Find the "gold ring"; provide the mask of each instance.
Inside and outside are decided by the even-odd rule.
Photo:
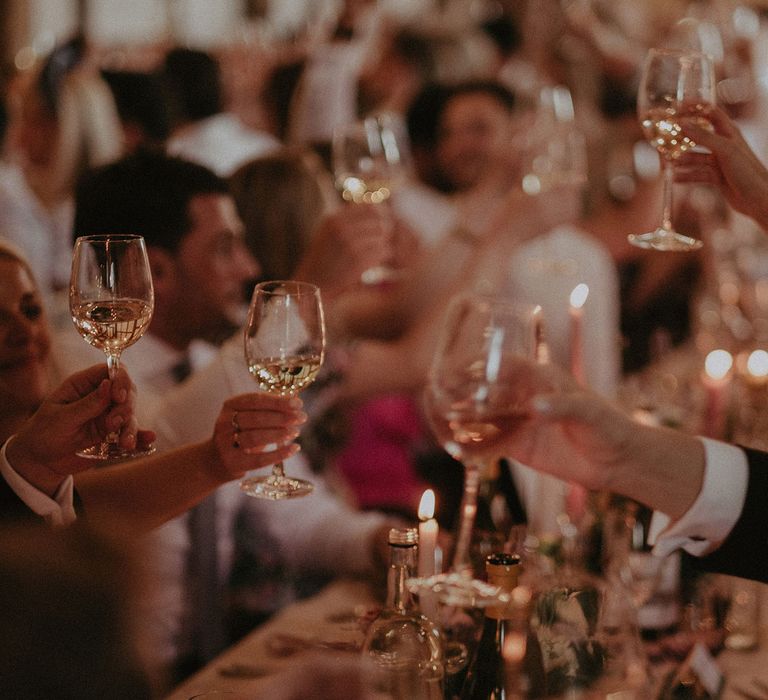
[[[231,421],[233,429],[232,446],[236,449],[240,447],[239,435],[241,431],[241,428],[238,421],[238,412],[234,411]]]

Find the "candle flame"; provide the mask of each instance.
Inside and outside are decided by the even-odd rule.
[[[582,308],[589,294],[589,289],[588,285],[584,283],[580,283],[572,290],[570,297],[570,303],[571,307],[578,309]]]
[[[431,518],[434,516],[435,508],[435,492],[431,489],[427,489],[422,495],[418,509],[418,518],[423,521]]]
[[[724,378],[729,372],[733,364],[733,357],[728,351],[720,349],[709,352],[705,360],[705,373],[712,379],[718,380]]]
[[[508,633],[504,643],[502,651],[503,657],[507,662],[518,663],[522,661],[525,657],[526,649],[526,636],[518,631],[513,631]]]
[[[761,378],[768,376],[768,353],[764,350],[754,350],[749,356],[747,362],[747,370],[752,376]]]

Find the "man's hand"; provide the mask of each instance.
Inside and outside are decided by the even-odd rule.
[[[32,417],[25,422],[7,448],[7,457],[14,469],[28,481],[45,492],[52,494],[66,475],[84,470],[92,466],[92,461],[75,456],[77,451],[99,443],[111,433],[117,433],[120,446],[126,449],[134,449],[137,443],[146,446],[154,440],[154,433],[138,430],[134,411],[136,394],[134,386],[125,369],[120,369],[113,380],[109,379],[106,365],[100,364],[74,374],[48,396]]]

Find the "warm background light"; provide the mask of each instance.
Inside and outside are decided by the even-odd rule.
[[[712,351],[706,356],[705,363],[705,371],[708,377],[716,380],[723,379],[731,370],[733,363],[733,357],[728,351],[720,349]]]
[[[764,377],[768,376],[768,353],[764,350],[754,350],[749,356],[747,362],[747,369],[750,375],[757,377]]]

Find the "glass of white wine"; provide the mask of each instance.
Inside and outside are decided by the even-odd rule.
[[[144,239],[137,235],[96,235],[79,237],[75,242],[69,295],[71,315],[76,329],[90,345],[100,349],[106,354],[109,376],[113,379],[118,369],[122,351],[137,341],[149,326],[154,306],[153,284]],[[101,460],[117,460],[150,454],[154,451],[153,447],[126,450],[118,445],[118,434],[110,434],[104,442],[79,452],[79,456]]]
[[[381,113],[341,126],[335,130],[332,143],[332,164],[336,186],[345,201],[360,204],[376,204],[381,214],[382,223],[391,231],[394,224],[388,202],[395,191],[406,178],[410,161],[410,148],[404,125],[389,113]],[[377,284],[397,276],[395,270],[391,266],[381,265],[363,272],[362,281],[368,284]]]
[[[245,355],[249,371],[262,390],[282,396],[292,396],[311,384],[316,378],[324,359],[325,333],[323,309],[319,289],[311,284],[292,281],[268,281],[255,285],[245,330]],[[245,478],[240,485],[242,490],[250,496],[274,500],[304,496],[314,489],[310,482],[285,476],[282,461],[273,466],[271,475]]]
[[[711,58],[700,52],[659,49],[653,49],[648,52],[644,63],[637,99],[638,116],[646,138],[661,154],[664,179],[662,224],[654,231],[628,235],[629,242],[639,247],[667,251],[687,251],[701,248],[702,241],[675,231],[672,224],[672,190],[674,179],[674,162],[682,153],[695,147],[695,143],[683,133],[682,120],[693,120],[706,128],[711,126],[707,115],[716,103],[715,71]]]
[[[543,320],[540,306],[517,304],[504,299],[475,294],[462,294],[452,300],[433,360],[425,396],[426,414],[437,440],[449,454],[464,465],[464,489],[451,573],[434,577],[436,589],[445,602],[453,604],[474,604],[478,588],[472,577],[470,545],[477,507],[478,490],[481,477],[494,461],[503,456],[503,438],[527,418],[527,412],[509,371],[516,359],[540,360],[543,343]]]

